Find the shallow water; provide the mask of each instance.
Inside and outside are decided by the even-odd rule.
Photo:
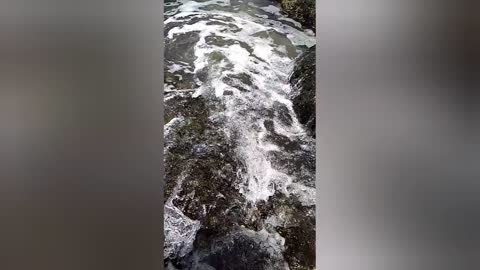
[[[309,236],[313,235],[315,192],[314,141],[298,122],[289,99],[292,90],[288,82],[295,57],[315,43],[313,31],[302,29],[300,24],[282,15],[276,1],[248,1],[211,0],[207,1],[167,0],[165,4],[165,37],[166,41],[165,86],[166,123],[165,128],[166,181],[165,224],[165,263],[171,269],[229,269],[230,265],[235,265],[235,269],[300,269],[309,269],[305,262],[313,259],[301,253],[298,260],[291,253],[293,241],[299,241],[296,230],[309,230]],[[242,253],[243,259],[227,259]],[[246,261],[255,262],[257,268],[251,268]],[[250,255],[248,249],[256,251]],[[311,244],[307,248],[310,255]]]

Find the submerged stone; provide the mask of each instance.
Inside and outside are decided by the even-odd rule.
[[[203,144],[197,144],[195,145],[194,145],[192,150],[194,155],[198,157],[200,157],[204,156],[208,153],[208,149],[207,145]]]

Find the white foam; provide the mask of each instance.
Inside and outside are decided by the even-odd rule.
[[[168,136],[170,133],[172,128],[184,120],[184,117],[180,116],[172,119],[167,123],[164,126],[164,136]]]
[[[164,258],[172,257],[173,258],[182,258],[192,250],[197,231],[200,229],[201,225],[199,221],[193,220],[188,217],[178,208],[173,204],[173,200],[178,197],[185,175],[182,174],[178,177],[176,185],[172,193],[166,202],[164,208],[164,231],[165,237]]]
[[[284,55],[277,54],[274,49],[285,54],[287,49],[274,43],[273,39],[253,35],[257,33],[273,29],[289,38],[294,45],[304,45],[311,46],[315,44],[315,37],[287,24],[260,16],[253,16],[244,12],[209,11],[200,9],[213,3],[226,6],[231,3],[227,0],[215,0],[203,2],[186,1],[182,0],[177,14],[167,19],[166,23],[186,21],[186,15],[200,17],[210,14],[209,20],[202,20],[189,24],[182,24],[171,29],[167,34],[167,38],[173,38],[175,34],[197,32],[200,38],[194,48],[195,59],[192,72],[198,72],[207,67],[209,78],[204,82],[196,81],[201,86],[194,90],[193,98],[202,95],[218,98],[226,107],[222,115],[226,120],[225,136],[229,137],[235,132],[239,134],[236,153],[245,165],[245,171],[240,175],[243,180],[240,190],[248,200],[255,202],[268,199],[276,191],[282,192],[288,195],[291,191],[308,196],[312,195],[309,190],[292,184],[295,179],[283,172],[273,168],[269,151],[280,151],[280,147],[263,139],[266,131],[263,125],[264,119],[258,116],[258,111],[272,109],[275,102],[283,103],[292,117],[292,125],[287,126],[277,119],[273,119],[275,132],[294,140],[303,140],[307,134],[293,112],[291,101],[287,97],[291,91],[288,80],[293,60]],[[235,82],[250,91],[243,92],[226,84],[224,79],[239,73],[248,74],[251,82],[257,88],[252,88],[237,81]],[[206,36],[214,35],[225,39],[240,40],[252,48],[252,56],[246,48],[237,43],[227,46],[217,46],[206,43]],[[292,22],[297,28],[300,24],[280,14],[280,9],[276,6],[271,5],[259,8],[274,15],[279,20]],[[213,64],[209,56],[212,52],[221,53],[226,59]],[[224,96],[226,90],[232,91],[232,95]],[[206,24],[214,21],[223,22],[222,24]],[[228,19],[228,25],[224,25],[222,18]],[[184,67],[171,66],[173,71]],[[249,2],[248,6],[257,7],[253,3]],[[230,26],[235,24],[236,30]]]
[[[169,63],[168,67],[168,71],[172,73],[174,73],[178,71],[181,71],[185,73],[194,73],[194,72],[190,70],[190,66],[187,64],[181,63],[183,64],[177,63]]]
[[[179,258],[183,257],[192,250],[194,240],[197,232],[200,228],[200,222],[192,220],[186,216],[176,207],[169,201],[164,208],[164,229],[165,239],[164,258],[174,257]]]

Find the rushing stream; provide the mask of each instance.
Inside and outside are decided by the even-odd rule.
[[[313,269],[315,260],[315,143],[295,116],[290,99],[292,90],[288,81],[296,56],[316,42],[312,31],[303,29],[299,23],[281,14],[278,2],[271,0],[239,1],[233,0],[165,0],[165,152],[166,187],[165,198],[165,266],[169,269]]]

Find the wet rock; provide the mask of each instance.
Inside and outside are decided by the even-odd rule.
[[[194,80],[194,74],[183,72],[185,71],[178,71],[174,73],[171,73],[168,69],[168,67],[165,67],[164,72],[165,79],[165,83],[169,85],[173,85],[176,90],[194,89],[194,88],[198,87]]]
[[[209,68],[207,67],[205,67],[199,70],[195,73],[196,78],[202,82],[203,83],[207,82],[209,74]]]
[[[204,230],[198,233],[196,243],[196,250],[193,255],[179,262],[180,267],[188,265],[190,269],[224,269],[247,270],[269,270],[286,269],[284,264],[280,246],[272,236],[267,233],[257,232],[242,228],[237,231],[234,231],[227,235],[219,237]]]
[[[315,46],[312,46],[296,59],[294,69],[290,78],[290,83],[293,90],[293,95],[291,96],[294,110],[297,115],[299,122],[304,125],[312,136],[315,137],[315,70]]]
[[[237,79],[242,83],[249,86],[252,86],[252,81],[251,76],[246,73],[241,73],[237,74],[233,74],[229,77]]]
[[[273,107],[277,114],[277,116],[282,123],[287,126],[289,126],[291,125],[293,121],[289,111],[285,104],[283,104],[277,101],[275,101]]]
[[[196,232],[200,229],[200,224],[198,221],[194,221],[185,216],[180,210],[169,203],[167,203],[164,209],[165,239],[164,258],[170,258],[183,257],[191,251],[193,243],[195,239]]]
[[[269,29],[271,30],[261,31],[254,34],[253,35],[253,36],[267,39],[271,39],[277,48],[282,47],[286,49],[287,56],[292,59],[298,55],[298,54],[295,47],[292,43],[290,39],[284,34],[272,29]],[[285,54],[275,49],[276,52],[282,55],[284,55]]]
[[[253,48],[252,48],[245,42],[243,42],[239,40],[229,39],[224,37],[212,35],[210,35],[205,38],[206,43],[210,45],[213,45],[221,47],[226,47],[231,46],[237,44],[247,51],[251,54],[253,53]]]
[[[200,39],[199,32],[188,32],[186,33],[181,33],[173,35],[173,39],[166,39],[165,46],[165,61],[182,61],[193,65],[193,61],[196,59],[195,54],[195,46]]]
[[[277,170],[287,172],[287,174],[294,176],[297,182],[308,187],[315,188],[315,160],[314,156],[315,150],[311,145],[305,150],[303,149],[295,151],[295,153],[291,154],[284,151],[270,151],[269,155],[272,161],[272,167]]]
[[[223,78],[222,81],[226,84],[232,87],[237,89],[242,92],[249,92],[249,91],[239,79],[234,77],[234,75],[231,75],[231,76]]]
[[[198,157],[202,157],[206,155],[208,151],[208,149],[207,145],[203,144],[196,144],[195,146],[194,144],[192,151],[194,155]]]
[[[166,154],[165,167],[166,179],[165,192],[166,198],[170,197],[178,180],[182,178],[177,197],[173,199],[173,205],[179,209],[189,218],[200,222],[203,230],[209,230],[218,235],[224,234],[245,220],[246,210],[243,206],[246,200],[238,191],[237,163],[234,156],[233,149],[235,143],[224,137],[222,121],[218,123],[210,119],[210,112],[217,110],[214,103],[206,103],[206,99],[202,97],[195,98],[178,96],[167,101],[165,111],[169,118],[173,115],[184,117],[181,123],[172,128],[168,143],[168,150]]]
[[[288,16],[302,24],[302,26],[313,30],[315,32],[315,21],[316,23],[315,17],[316,11],[315,0],[279,0],[283,12],[285,12]]]
[[[274,133],[275,132],[274,129],[274,122],[271,120],[265,120],[264,123],[264,127],[265,127],[267,131]]]
[[[285,239],[283,256],[288,263],[290,270],[304,270],[315,269],[315,218],[314,214],[315,210],[315,206],[304,206],[297,200],[291,196],[287,196],[277,191],[268,201],[258,206],[263,219],[267,220],[268,225],[273,226],[276,231]],[[269,217],[282,217],[275,220],[266,218]]]
[[[263,124],[265,128],[268,132],[266,136],[265,135],[265,139],[272,142],[276,145],[282,148],[287,151],[296,151],[301,150],[301,147],[298,142],[292,140],[286,136],[279,134],[275,131],[274,122],[271,120],[265,120]]]

